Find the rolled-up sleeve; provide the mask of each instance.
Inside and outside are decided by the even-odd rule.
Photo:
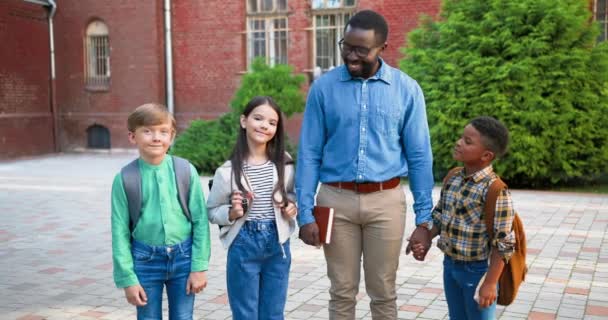
[[[509,192],[507,189],[503,189],[497,198],[494,219],[494,236],[491,240],[491,245],[496,248],[500,256],[506,261],[510,259],[514,250],[515,242],[515,236],[512,227],[515,214],[511,197]]]

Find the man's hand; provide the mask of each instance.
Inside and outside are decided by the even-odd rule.
[[[207,282],[206,271],[201,271],[199,272],[191,272],[188,278],[187,282],[186,291],[187,295],[190,295],[192,293],[197,294],[201,292],[207,285]]]
[[[479,290],[479,299],[478,303],[481,309],[489,307],[496,299],[497,297],[497,284],[495,283],[489,283],[486,278],[481,286]]]
[[[306,244],[314,246],[316,246],[318,249],[321,245],[319,238],[319,230],[318,226],[316,222],[312,222],[301,227],[299,231],[299,238]]]
[[[125,295],[128,302],[133,305],[136,306],[145,306],[147,303],[147,296],[142,286],[138,284],[136,285],[135,285],[124,288]]]
[[[430,230],[422,226],[418,226],[412,233],[409,240],[408,244],[406,248],[406,255],[413,251],[414,253],[414,258],[419,261],[424,261],[425,258],[430,248],[432,243]]]
[[[297,214],[297,208],[295,204],[293,202],[289,201],[286,206],[282,207],[281,210],[283,215],[287,218],[293,219]]]

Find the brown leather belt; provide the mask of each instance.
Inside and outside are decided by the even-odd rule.
[[[347,182],[336,182],[326,183],[327,185],[343,189],[354,191],[358,193],[370,193],[379,191],[384,190],[392,189],[396,187],[400,184],[400,177],[396,177],[389,180],[382,182],[369,182],[365,183]]]

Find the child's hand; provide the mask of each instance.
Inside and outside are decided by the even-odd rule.
[[[197,294],[199,293],[206,287],[207,283],[206,271],[201,271],[199,272],[191,272],[188,278],[187,283],[186,290],[186,294],[189,295],[192,293]]]
[[[240,218],[244,215],[245,211],[243,207],[243,200],[244,198],[242,192],[238,191],[234,191],[231,196],[231,208],[229,212],[229,221],[233,221]]]
[[[136,306],[145,306],[147,303],[147,296],[142,286],[138,284],[136,285],[135,285],[124,288],[125,295],[128,302],[133,305]]]
[[[487,308],[496,300],[497,296],[497,283],[491,283],[486,279],[483,283],[479,289],[479,299],[478,303],[480,308]]]
[[[282,214],[288,218],[293,219],[297,214],[297,208],[295,204],[293,202],[289,201],[286,206],[281,207]]]

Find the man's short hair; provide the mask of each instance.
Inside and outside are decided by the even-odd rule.
[[[136,108],[129,116],[127,122],[129,132],[134,132],[138,127],[158,125],[163,124],[167,122],[171,124],[173,130],[176,130],[176,122],[174,117],[167,109],[164,105],[156,103],[146,103]]]
[[[358,12],[353,16],[351,17],[346,26],[345,29],[349,26],[352,28],[358,28],[366,30],[374,30],[375,35],[380,44],[384,44],[386,42],[388,35],[388,26],[386,21],[384,17],[374,11],[370,10],[363,10]]]
[[[509,140],[509,132],[505,125],[493,117],[485,116],[480,116],[470,121],[470,124],[480,133],[484,146],[495,154],[495,157],[501,157],[506,153]]]

